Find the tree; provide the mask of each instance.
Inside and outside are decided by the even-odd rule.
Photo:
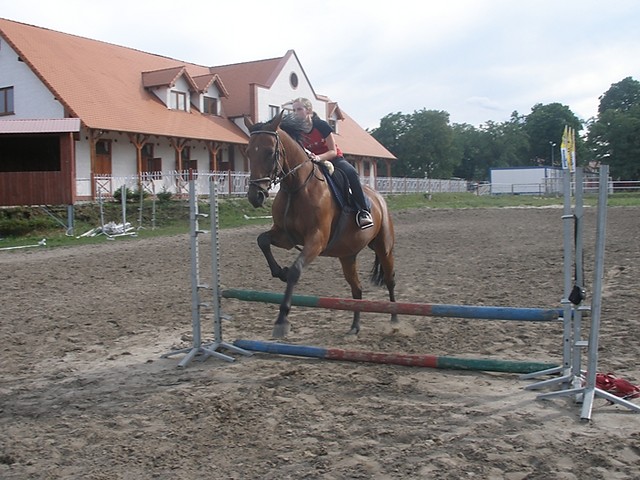
[[[582,128],[582,123],[568,107],[559,103],[552,103],[547,105],[537,104],[533,106],[530,114],[526,116],[524,126],[530,144],[529,159],[529,165],[538,164],[551,165],[553,148],[553,160],[556,165],[560,164],[559,151],[562,137],[565,126],[572,127],[577,134]],[[576,135],[576,144],[581,143],[580,137]]]
[[[505,167],[526,165],[529,158],[529,143],[523,128],[524,117],[520,116],[517,112],[513,112],[509,122],[497,123],[490,121],[478,128],[465,124],[454,124],[453,128],[454,134],[454,143],[459,153],[460,162],[454,172],[456,176],[470,180],[488,180],[490,175],[490,169],[496,167]]]
[[[599,97],[600,102],[597,113],[602,114],[608,110],[615,110],[621,112],[627,112],[636,105],[640,104],[640,82],[630,77],[626,77],[620,82],[612,84],[610,88],[603,95]]]
[[[588,140],[597,160],[610,166],[610,173],[612,177],[617,179],[634,180],[640,179],[640,104],[636,104],[625,111],[614,109],[605,110],[591,126],[589,133]]]
[[[597,162],[609,164],[611,176],[615,178],[629,180],[640,179],[640,83],[629,76],[621,81],[612,85],[600,98],[597,119],[590,123],[587,139],[589,148]]]
[[[386,115],[381,121],[380,127],[370,133],[399,159],[392,167],[393,174],[398,176],[447,178],[451,176],[455,167],[459,161],[453,143],[453,132],[449,122],[449,113],[442,111],[428,110],[422,109],[410,115],[404,115],[399,113]]]
[[[484,180],[484,169],[482,166],[482,160],[486,158],[484,144],[484,136],[482,131],[469,124],[453,124],[453,142],[456,156],[460,158],[460,162],[454,171],[456,177],[464,178],[470,180]]]

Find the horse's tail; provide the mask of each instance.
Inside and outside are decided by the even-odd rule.
[[[376,253],[373,267],[371,273],[370,279],[372,284],[378,286],[383,286],[385,282],[384,281],[384,272],[381,263],[377,254]]]

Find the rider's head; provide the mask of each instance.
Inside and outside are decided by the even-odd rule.
[[[308,99],[299,97],[295,99],[291,102],[292,106],[293,114],[298,118],[308,120],[306,119],[310,119],[313,113],[313,108],[312,103]]]

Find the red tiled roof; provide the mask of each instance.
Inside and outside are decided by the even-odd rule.
[[[198,89],[203,92],[206,91],[211,84],[215,83],[222,97],[228,97],[228,92],[226,88],[223,84],[219,76],[215,74],[209,74],[205,75],[193,77],[193,81],[194,81]]]
[[[160,86],[168,86],[173,87],[178,78],[183,75],[186,70],[184,66],[178,66],[165,69],[146,72],[142,72],[142,81],[145,88]]]
[[[291,57],[297,57],[293,50],[288,50],[283,57],[214,67],[201,66],[128,48],[0,18],[0,34],[63,105],[68,115],[79,118],[88,128],[183,138],[189,138],[243,144],[247,143],[246,134],[229,119],[248,114],[255,116],[252,91],[254,84],[270,88]],[[191,113],[169,109],[146,88],[171,84],[183,75],[196,91],[202,91],[214,81],[220,92],[223,116],[203,115],[193,108]],[[318,99],[330,103],[330,109],[340,117],[337,140],[345,154],[390,159],[396,158],[355,122],[334,102],[323,96],[315,95]]]
[[[266,87],[270,87],[273,80],[273,74],[281,69],[284,62],[285,57],[277,58],[242,63],[213,67],[209,68],[211,72],[219,75],[223,79],[229,94],[228,98],[222,100],[224,112],[229,118],[238,117],[252,113],[249,85],[255,84]]]
[[[210,73],[208,68],[153,54],[4,19],[0,19],[0,33],[20,57],[52,92],[65,107],[70,115],[77,117],[89,128],[184,138],[189,138],[246,144],[247,138],[243,131],[227,118],[170,110],[152,94],[144,89],[141,73],[184,68],[192,78]]]
[[[340,148],[345,154],[388,159],[396,159],[396,157],[386,149],[383,145],[378,142],[341,109],[340,111],[344,119],[338,122],[337,133],[335,136],[336,142]]]
[[[225,85],[229,87],[229,99],[223,99],[224,112],[229,117],[241,116],[247,114],[253,114],[249,90],[250,85],[256,84],[269,88],[291,55],[295,56],[294,50],[289,50],[284,57],[215,67],[211,67],[211,71],[219,74],[225,80]],[[377,141],[341,109],[337,103],[322,95],[315,95],[318,99],[328,103],[327,115],[335,114],[339,120],[336,139],[345,154],[357,156],[381,158],[394,160],[397,158]]]

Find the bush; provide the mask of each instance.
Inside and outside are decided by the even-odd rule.
[[[158,201],[162,203],[170,201],[173,195],[173,194],[165,189],[163,189],[163,191],[157,194],[157,197]]]
[[[30,218],[4,218],[0,219],[0,237],[16,237],[28,235],[40,231],[50,229],[55,226],[54,222],[50,219],[45,217],[34,217]]]
[[[125,187],[125,193],[127,201],[135,202],[140,201],[140,189],[135,190],[131,190],[127,187]],[[120,202],[122,201],[122,188],[118,188],[113,195],[115,201]],[[148,197],[148,194],[143,188],[142,193],[143,200]]]

